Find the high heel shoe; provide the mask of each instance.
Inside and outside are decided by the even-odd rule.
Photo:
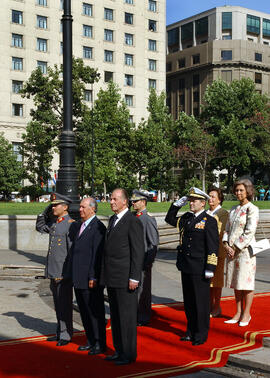
[[[249,320],[245,322],[240,321],[239,324],[240,327],[248,326],[250,322],[251,318],[251,316],[250,316]]]
[[[225,321],[224,322],[224,323],[229,324],[235,324],[239,322],[239,318],[238,320],[236,319],[230,319]]]

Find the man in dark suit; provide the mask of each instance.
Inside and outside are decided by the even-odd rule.
[[[110,202],[111,208],[115,215],[110,218],[105,240],[104,255],[104,259],[102,269],[102,280],[107,287],[110,308],[113,342],[115,350],[114,354],[105,358],[114,362],[118,365],[124,365],[135,361],[137,356],[137,307],[138,301],[137,290],[141,275],[144,256],[144,244],[142,223],[128,210],[128,195],[124,189],[115,189],[112,194]]]
[[[206,201],[209,196],[204,192],[197,188],[191,188],[188,197],[184,197],[172,204],[166,216],[165,221],[171,225],[179,228],[180,236],[180,245],[178,246],[177,267],[181,272],[185,312],[187,319],[187,326],[186,335],[180,339],[183,341],[191,341],[193,346],[202,344],[207,340],[209,327],[210,313],[210,278],[213,277],[217,263],[217,259],[219,243],[219,237],[216,219],[207,214],[205,210]],[[190,212],[184,213],[181,217],[177,217],[178,210],[190,200]]]
[[[83,351],[88,350],[88,354],[93,355],[104,353],[106,349],[106,329],[105,318],[104,297],[103,292],[105,286],[101,286],[99,281],[101,264],[106,228],[100,220],[96,217],[97,205],[95,198],[84,198],[80,204],[80,209],[81,222],[76,223],[77,229],[77,233],[71,249],[72,257],[72,281],[74,286],[76,298],[79,308],[82,321],[85,331],[88,343],[85,345],[78,346],[78,350]]]
[[[151,319],[151,304],[152,298],[151,291],[152,271],[152,267],[157,251],[159,240],[159,236],[156,219],[148,215],[146,207],[149,196],[148,192],[140,190],[134,190],[131,199],[132,205],[135,211],[135,216],[139,218],[143,225],[144,234],[145,254],[142,274],[141,283],[138,289],[138,315],[137,322],[138,326],[145,326],[149,324]]]
[[[51,196],[52,203],[44,210],[42,214],[38,215],[36,222],[36,230],[41,233],[49,233],[49,245],[45,272],[45,276],[50,279],[50,286],[53,296],[57,320],[57,327],[56,336],[46,339],[49,341],[57,341],[57,346],[63,346],[69,343],[72,337],[73,332],[72,317],[72,300],[73,294],[72,283],[67,274],[67,269],[69,261],[71,241],[69,230],[74,221],[68,214],[68,208],[72,201],[66,196],[54,192]]]

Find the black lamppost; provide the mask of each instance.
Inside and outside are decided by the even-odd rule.
[[[64,111],[63,124],[63,129],[60,138],[59,148],[60,150],[60,164],[58,173],[58,177],[56,185],[56,189],[58,193],[69,196],[74,201],[70,208],[73,217],[78,218],[78,206],[79,202],[78,189],[78,179],[77,170],[75,164],[75,136],[73,131],[72,116],[72,102],[73,104],[72,95],[72,25],[71,4],[71,0],[64,0],[64,11],[62,19],[63,31],[63,107]]]

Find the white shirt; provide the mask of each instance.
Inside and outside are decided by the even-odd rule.
[[[218,205],[212,212],[209,208],[207,211],[208,214],[212,216],[214,216],[217,211],[221,208],[221,205]]]

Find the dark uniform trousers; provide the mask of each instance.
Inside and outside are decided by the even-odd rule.
[[[192,337],[196,340],[204,342],[207,340],[209,328],[210,309],[209,308],[210,298],[210,294],[209,279],[205,279],[203,275],[188,274],[181,271],[184,306],[187,319],[187,328],[186,335]]]
[[[73,308],[72,304],[73,292],[72,284],[71,280],[67,279],[58,280],[52,279],[50,281],[50,288],[52,292],[56,314],[57,322],[57,329],[56,333],[57,339],[66,340],[71,340],[73,332],[72,319],[72,314]]]
[[[113,288],[107,287],[110,307],[112,330],[113,343],[116,351],[122,358],[131,361],[135,361],[137,356],[137,332],[136,328],[137,324],[137,316],[138,294],[137,290],[132,291],[125,288]]]
[[[152,266],[148,266],[142,272],[141,280],[140,285],[138,289],[138,299],[139,297],[138,306],[138,323],[149,323],[151,319],[151,307],[152,295],[151,291],[152,273]]]
[[[94,346],[98,342],[101,348],[104,349],[106,348],[106,332],[105,313],[103,287],[97,286],[96,288],[90,289],[79,289],[75,288],[75,294],[77,302],[80,312],[83,325],[89,345]]]

